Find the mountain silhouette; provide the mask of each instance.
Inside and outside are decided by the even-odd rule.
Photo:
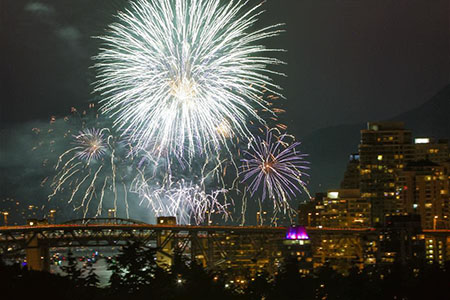
[[[309,160],[311,164],[309,189],[312,194],[330,189],[339,188],[350,154],[358,152],[358,145],[360,141],[360,130],[366,128],[366,123],[356,123],[358,124],[341,125],[324,128],[316,131],[304,138],[302,145],[302,149],[305,153],[309,153]],[[405,123],[405,128],[412,130],[413,137],[421,137],[450,138],[450,84],[446,86],[428,101],[418,107],[405,112],[385,121],[401,121]],[[380,121],[378,120],[367,120],[370,121]]]

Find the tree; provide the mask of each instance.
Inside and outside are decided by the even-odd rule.
[[[284,262],[278,273],[274,279],[274,287],[268,299],[298,299],[303,294],[299,294],[299,288],[302,284],[300,275],[299,271],[300,267],[297,258],[292,256],[293,257],[287,257]]]
[[[85,267],[85,272],[87,272],[87,274],[85,278],[85,286],[90,287],[97,287],[99,282],[99,278],[97,274],[95,272],[94,264],[90,261],[88,261]]]
[[[62,271],[67,275],[64,276],[77,286],[83,286],[84,284],[84,278],[81,276],[84,274],[84,270],[79,267],[78,266],[76,258],[73,254],[71,250],[70,249],[67,255],[67,266],[63,266],[61,267]]]
[[[247,295],[249,300],[258,300],[266,298],[270,293],[271,287],[271,285],[269,281],[269,274],[265,272],[261,272],[256,274],[256,276],[250,278],[249,283],[245,291],[246,295]]]
[[[133,293],[150,284],[158,267],[155,259],[156,249],[146,247],[143,243],[137,241],[124,246],[118,256],[109,263],[108,269],[112,271],[112,274],[110,278],[110,287],[114,290],[124,291],[128,293]]]

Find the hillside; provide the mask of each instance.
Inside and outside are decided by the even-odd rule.
[[[303,151],[310,154],[311,170],[310,169],[311,180],[309,187],[311,192],[326,191],[327,189],[338,188],[347,164],[348,158],[351,153],[357,152],[360,136],[360,130],[366,127],[366,123],[357,123],[359,124],[342,125],[325,128],[316,131],[306,137],[303,141]],[[405,122],[406,128],[411,129],[414,136],[427,136],[441,138],[450,138],[450,85],[447,85],[431,99],[420,106],[390,119]]]

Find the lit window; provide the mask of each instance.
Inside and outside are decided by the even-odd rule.
[[[429,138],[416,138],[415,140],[415,144],[428,144],[430,142]]]
[[[328,198],[333,199],[337,199],[339,196],[339,192],[328,192]]]

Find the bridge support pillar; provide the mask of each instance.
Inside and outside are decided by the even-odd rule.
[[[214,250],[213,237],[213,233],[208,233],[207,238],[207,258],[205,261],[204,267],[213,267],[214,265]]]
[[[158,233],[157,238],[157,247],[158,249],[156,253],[156,260],[159,266],[163,267],[164,268],[168,268],[172,266],[173,262],[173,258],[174,252],[173,247],[174,241],[172,241],[172,236],[171,231],[163,231],[160,233]]]
[[[39,239],[37,235],[33,235],[29,239],[26,250],[26,255],[27,265],[29,270],[42,271],[50,272],[50,260],[49,247],[45,241]]]
[[[163,230],[157,234],[157,244],[158,250],[156,254],[156,258],[158,265],[164,268],[168,268],[173,265],[174,246],[176,246],[176,243],[173,238],[173,232],[170,230]],[[176,225],[176,217],[167,217],[157,217],[157,224],[164,225]]]

